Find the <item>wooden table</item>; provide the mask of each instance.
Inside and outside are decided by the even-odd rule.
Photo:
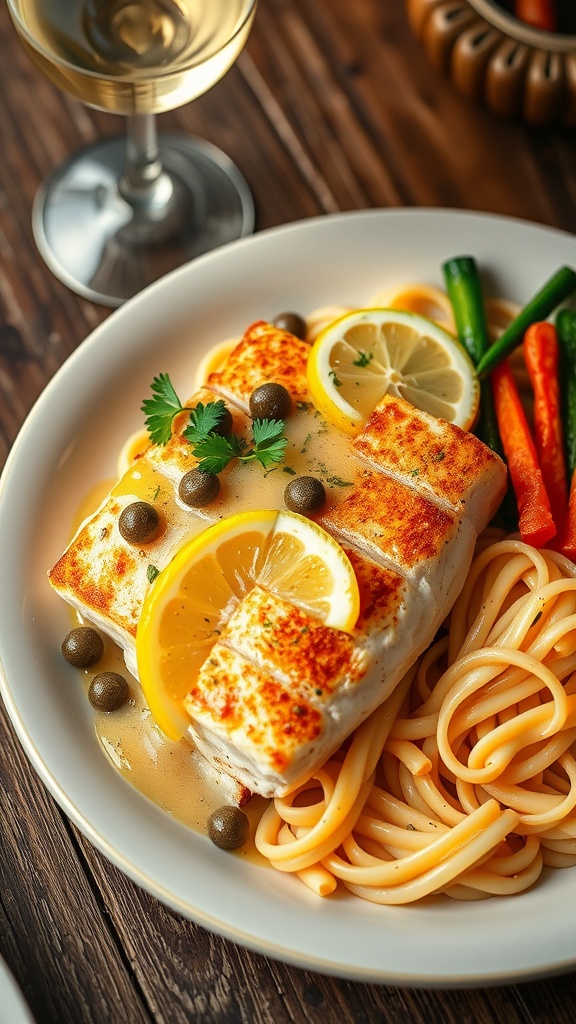
[[[197,134],[223,147],[243,170],[256,200],[258,229],[333,211],[371,207],[410,206],[456,207],[514,215],[576,232],[576,140],[568,132],[499,121],[456,94],[430,64],[411,34],[402,0],[262,0],[249,45],[225,79],[199,101],[163,117],[160,124]],[[39,1024],[75,1022],[261,1022],[312,1021],[332,1024],[455,1021],[572,1024],[576,1005],[576,975],[488,990],[424,991],[380,987],[320,976],[268,960],[209,933],[169,911],[110,865],[67,820],[27,763],[4,712],[0,716],[0,951],[15,975]],[[4,4],[0,5],[0,467],[31,405],[63,361],[110,311],[79,299],[55,279],[39,259],[31,234],[30,211],[35,191],[50,170],[81,144],[124,128],[119,119],[82,107],[54,89],[34,68],[17,42]]]

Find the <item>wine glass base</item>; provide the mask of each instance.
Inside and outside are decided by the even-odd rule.
[[[171,270],[201,254],[252,232],[254,228],[254,205],[247,183],[233,162],[221,151],[203,140],[183,135],[160,135],[159,156],[171,194],[169,213],[159,207],[157,222],[150,220],[150,208],[140,211],[137,204],[127,203],[118,187],[126,167],[126,139],[122,137],[100,141],[75,153],[45,181],[36,196],[32,218],[34,235],[40,254],[55,276],[75,292],[98,303],[116,307]]]

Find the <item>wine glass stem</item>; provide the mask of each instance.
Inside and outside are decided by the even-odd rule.
[[[160,212],[169,205],[172,197],[172,184],[169,175],[164,172],[160,158],[155,115],[151,114],[134,114],[127,117],[127,135],[126,162],[124,174],[119,184],[121,195],[132,207],[137,208],[144,214],[148,213],[156,220]]]

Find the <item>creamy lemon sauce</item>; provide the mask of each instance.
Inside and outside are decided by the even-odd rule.
[[[327,495],[327,507],[342,502],[365,469],[354,455],[349,442],[339,429],[327,423],[310,403],[299,403],[297,409],[285,420],[285,432],[288,442],[282,462],[265,471],[258,463],[249,465],[236,464],[225,478],[219,497],[209,508],[219,515],[231,515],[240,511],[267,508],[282,508],[284,489],[294,476],[310,475],[318,478],[324,485]]]
[[[183,824],[206,835],[208,816],[219,806],[235,802],[235,784],[225,776],[216,773],[187,739],[175,743],[164,737],[152,717],[145,703],[139,683],[127,671],[121,650],[105,637],[105,654],[98,664],[84,671],[86,694],[91,680],[95,674],[106,671],[118,672],[127,679],[129,686],[129,699],[123,707],[109,714],[93,709],[95,733],[104,754],[121,776],[140,792]],[[251,822],[250,838],[267,802],[254,796],[244,808]],[[268,863],[257,852],[251,839],[239,852],[263,865]],[[84,624],[82,617],[76,614],[74,625]]]
[[[344,499],[364,469],[355,456],[348,440],[339,429],[327,423],[311,403],[299,403],[285,422],[285,435],[288,441],[283,461],[265,470],[257,460],[245,465],[236,460],[220,475],[221,489],[217,498],[202,510],[181,508],[189,517],[191,535],[205,528],[208,521],[244,511],[268,508],[282,508],[284,491],[292,476],[311,475],[321,480],[327,491],[327,505],[337,504]],[[137,460],[121,480],[106,484],[115,496],[133,494],[142,500],[161,503],[165,508],[176,503],[177,482],[170,480],[147,460]],[[190,445],[190,470],[196,464]],[[100,501],[109,492],[102,489]],[[184,464],[181,475],[187,471]]]
[[[212,811],[223,804],[235,802],[236,785],[224,775],[215,772],[187,739],[174,743],[163,736],[146,706],[139,683],[127,672],[121,650],[105,637],[105,655],[97,665],[84,672],[87,692],[91,678],[101,671],[117,671],[128,679],[130,690],[129,702],[113,713],[94,712],[95,732],[102,750],[115,769],[135,788],[186,826],[205,834],[207,820]],[[282,508],[284,489],[294,476],[312,475],[321,479],[327,491],[327,505],[342,502],[364,469],[353,455],[349,444],[338,430],[325,422],[311,404],[302,403],[285,422],[288,444],[283,462],[267,471],[258,462],[247,465],[235,464],[223,477],[221,495],[202,512],[212,520],[242,510],[264,508]],[[117,495],[131,493],[144,500],[153,501],[163,492],[163,507],[172,506],[174,513],[182,515],[172,499],[176,486],[146,461],[137,460],[123,479],[103,481],[94,488],[82,503],[75,518],[74,532],[111,492]],[[251,822],[251,836],[266,804],[262,798],[253,797],[244,808]],[[190,509],[190,536],[207,527],[210,521]],[[256,852],[251,838],[240,853],[263,865],[269,863]],[[78,615],[75,624],[83,622]]]

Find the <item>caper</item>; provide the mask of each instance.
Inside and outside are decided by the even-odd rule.
[[[64,658],[73,666],[82,668],[91,666],[101,659],[104,651],[104,644],[100,635],[92,627],[82,626],[74,629],[68,633],[63,642],[61,648]]]
[[[247,815],[238,807],[231,805],[223,805],[217,809],[209,816],[207,825],[208,829],[208,834],[213,843],[223,849],[236,849],[245,844],[248,837],[249,829],[249,821]]]
[[[305,514],[317,511],[326,503],[326,492],[324,486],[320,480],[311,476],[300,476],[291,480],[286,487],[284,493],[284,502],[288,509],[297,513]]]
[[[232,432],[233,426],[233,417],[229,408],[225,406],[218,424],[213,428],[213,432],[221,436],[227,436]]]
[[[289,414],[291,409],[291,400],[289,392],[283,385],[273,382],[268,382],[257,387],[252,393],[249,400],[249,407],[252,418],[284,420]]]
[[[216,498],[220,490],[220,480],[216,474],[202,471],[195,467],[181,478],[178,489],[179,496],[183,503],[192,508],[199,508],[208,504]]]
[[[125,703],[128,697],[128,684],[125,678],[117,672],[108,671],[97,674],[91,681],[88,692],[88,698],[93,707],[100,711],[109,712],[115,711]]]
[[[119,530],[123,538],[130,544],[142,544],[151,542],[157,533],[159,525],[159,516],[157,510],[149,503],[142,501],[137,501],[125,507],[119,518]]]
[[[305,320],[299,314],[292,312],[284,312],[277,315],[273,321],[273,325],[279,329],[286,331],[292,334],[296,337],[302,340],[306,339],[307,328]]]

